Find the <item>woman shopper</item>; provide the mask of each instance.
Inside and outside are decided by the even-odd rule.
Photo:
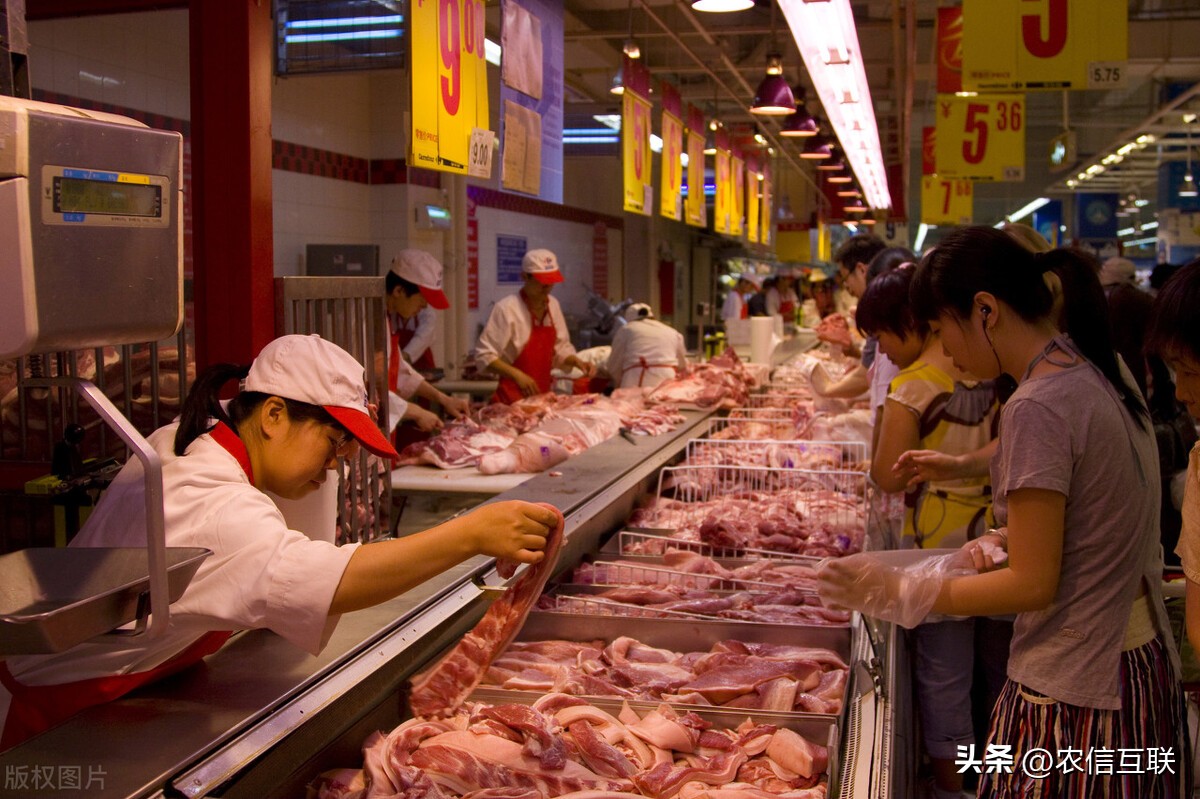
[[[219,649],[234,630],[268,628],[310,654],[321,652],[343,613],[382,603],[478,553],[532,564],[541,560],[547,532],[558,516],[548,507],[516,501],[493,504],[403,539],[337,547],[289,529],[267,490],[286,499],[299,499],[319,489],[339,461],[361,445],[382,458],[396,454],[369,414],[362,367],[348,352],[316,336],[288,335],[269,343],[248,368],[221,363],[200,374],[186,398],[180,421],[154,431],[148,439],[162,460],[163,497],[167,545],[212,549],[179,600],[172,604],[166,634],[154,639],[131,638],[125,643],[84,643],[58,654],[18,657],[0,663],[0,717],[5,720],[0,750],[6,749],[82,711],[187,667]],[[145,546],[145,495],[141,462],[132,459],[108,488],[71,547]],[[240,377],[242,390],[223,408],[216,398],[224,383]]]
[[[1179,661],[1162,600],[1162,560],[1158,534],[1158,463],[1145,402],[1114,354],[1095,266],[1086,255],[1069,249],[1033,254],[1000,230],[972,226],[952,232],[922,261],[910,293],[917,315],[928,320],[956,364],[977,376],[996,380],[1003,400],[998,450],[991,467],[996,518],[1004,530],[987,538],[1007,549],[1007,567],[997,569],[978,542],[966,550],[982,573],[966,576],[898,574],[863,556],[829,562],[821,568],[821,592],[829,601],[910,626],[930,612],[966,616],[1017,613],[1006,685],[993,711],[988,743],[1013,756],[1011,770],[985,768],[978,791],[980,797],[1181,797],[1191,794],[1191,767],[1179,677]],[[1053,304],[1054,285],[1064,273],[1073,277],[1065,332],[1060,333]],[[1170,767],[1105,768],[1106,757],[1117,757],[1122,750],[1170,761]],[[1029,752],[1048,751],[1057,766],[1040,773],[1029,768]]]

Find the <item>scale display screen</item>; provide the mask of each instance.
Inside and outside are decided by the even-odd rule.
[[[54,200],[53,209],[55,213],[77,213],[148,217],[159,217],[162,211],[162,186],[56,176],[53,178]]]

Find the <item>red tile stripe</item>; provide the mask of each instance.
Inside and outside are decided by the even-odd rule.
[[[272,145],[272,165],[275,169],[365,184],[370,182],[370,162],[366,159],[295,143],[273,140]]]

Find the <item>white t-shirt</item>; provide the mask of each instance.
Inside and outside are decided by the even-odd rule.
[[[651,388],[676,375],[676,370],[687,370],[686,350],[683,335],[671,327],[655,319],[639,319],[624,325],[615,335],[606,368],[616,385],[622,388],[636,387]]]
[[[83,643],[63,653],[9,658],[6,665],[20,682],[31,685],[51,685],[102,676],[146,671],[170,659],[209,631],[268,628],[314,656],[326,645],[340,617],[327,614],[347,563],[359,545],[336,546],[288,528],[279,509],[266,494],[253,486],[233,456],[206,434],[195,440],[181,458],[172,453],[177,424],[155,430],[148,440],[161,457],[167,547],[202,547],[212,550],[179,600],[171,605],[168,631],[158,639],[132,638],[126,645]],[[70,546],[75,547],[146,546],[143,470],[139,459],[128,461]],[[0,686],[0,718],[7,716],[10,694]]]

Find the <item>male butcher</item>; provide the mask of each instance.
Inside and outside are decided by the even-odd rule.
[[[652,388],[688,368],[684,338],[680,332],[654,318],[652,308],[646,303],[635,303],[625,310],[626,325],[616,332],[606,367],[615,385],[622,388]]]
[[[494,306],[477,344],[477,361],[481,369],[491,369],[500,376],[500,383],[491,401],[512,404],[521,398],[551,391],[551,370],[556,367],[566,371],[576,367],[589,377],[593,370],[591,365],[578,358],[571,342],[559,302],[551,296],[552,287],[564,280],[555,254],[548,249],[533,249],[525,254],[522,262],[523,286],[517,293],[500,299]]]

